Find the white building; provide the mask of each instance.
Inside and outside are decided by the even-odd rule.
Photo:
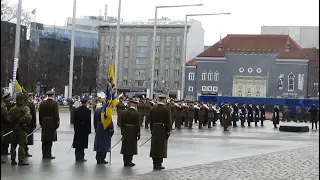
[[[319,48],[319,26],[261,26],[261,34],[289,34],[291,38],[297,42],[302,48],[311,48],[315,47]]]

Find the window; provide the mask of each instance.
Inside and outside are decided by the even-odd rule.
[[[135,86],[143,86],[144,84],[144,80],[135,80]]]
[[[139,53],[146,53],[147,51],[147,47],[145,46],[137,46],[136,48],[136,52]]]
[[[238,96],[242,96],[242,92],[241,94],[239,91]]]
[[[129,46],[125,46],[124,51],[126,53],[130,52],[129,51]]]
[[[155,52],[158,53],[160,53],[160,47],[158,46],[155,47]]]
[[[127,80],[123,80],[123,86],[127,86],[128,85],[128,81]]]
[[[193,86],[189,86],[188,89],[189,92],[193,92]]]
[[[218,86],[214,86],[212,87],[214,92],[217,92],[218,90]]]
[[[166,37],[166,41],[171,41],[171,36],[167,35]]]
[[[206,80],[207,74],[208,73],[202,73],[202,80]]]
[[[148,41],[148,36],[137,36],[137,41],[139,42],[143,42]]]
[[[146,70],[136,70],[135,73],[136,76],[142,76],[146,75]]]
[[[211,81],[213,77],[213,73],[208,73],[208,80]]]
[[[178,89],[179,87],[180,89],[180,83],[176,81],[175,83],[174,81],[174,88]]]
[[[294,74],[290,73],[288,76],[288,91],[294,91],[294,81],[295,77]]]
[[[180,52],[181,47],[180,49],[180,47],[176,47],[176,53],[179,54]]]
[[[318,82],[314,82],[313,85],[313,90],[319,90],[319,83]]]
[[[156,36],[156,40],[157,42],[160,41],[161,37],[160,36]]]
[[[136,64],[142,64],[140,65],[144,64],[147,64],[147,62],[146,58],[144,58],[138,57],[140,58],[136,58]]]
[[[212,91],[212,86],[207,86],[207,91]]]
[[[157,76],[159,75],[159,70],[157,69],[154,70],[154,75]]]
[[[128,68],[124,68],[123,70],[123,74],[126,75],[128,74]]]
[[[219,72],[217,70],[214,74],[214,81],[219,81]]]
[[[170,53],[170,47],[168,46],[166,46],[165,52],[168,53]]]
[[[169,74],[169,70],[167,68],[165,71],[165,76],[168,76]]]
[[[180,42],[181,40],[181,36],[177,36],[177,41]]]
[[[179,70],[175,70],[175,76],[178,77],[180,76],[180,71]]]
[[[320,75],[319,74],[319,67],[314,67],[313,75],[316,76]]]
[[[202,91],[206,91],[207,90],[207,86],[202,86]]]
[[[130,41],[130,36],[126,36],[125,39],[125,41]]]
[[[180,59],[178,58],[176,58],[175,63],[176,65],[180,65]]]
[[[155,65],[161,64],[160,63],[160,62],[159,58],[155,58]]]
[[[189,78],[187,79],[191,80],[194,80],[194,73],[189,73]]]

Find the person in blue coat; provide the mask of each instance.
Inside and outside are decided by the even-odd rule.
[[[103,125],[101,122],[101,108],[98,108],[94,113],[94,123],[95,133],[94,147],[94,151],[96,151],[96,156],[97,164],[108,164],[108,163],[105,159],[108,151],[111,147],[111,139],[114,133],[114,126],[112,121],[110,125],[108,128],[104,129]]]

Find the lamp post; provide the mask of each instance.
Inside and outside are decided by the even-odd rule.
[[[73,7],[73,11],[72,28],[72,34],[71,41],[70,58],[70,63],[69,78],[68,97],[71,98],[72,98],[72,94],[73,78],[73,74],[74,58],[74,52],[75,36],[75,26],[76,10],[76,0],[74,0]]]
[[[151,73],[150,90],[150,96],[149,98],[153,99],[154,80],[154,69],[155,57],[156,51],[155,53],[156,41],[156,34],[157,18],[157,10],[160,8],[169,8],[182,7],[199,6],[203,6],[203,4],[192,4],[188,5],[181,5],[165,6],[156,6],[155,9],[155,15],[154,24],[153,41],[153,47],[152,64]]]
[[[183,49],[184,47],[183,53],[183,57],[181,62],[182,70],[182,79],[181,90],[181,94],[180,98],[183,99],[184,99],[185,80],[185,72],[186,64],[187,58],[186,60],[187,44],[187,21],[189,16],[205,16],[222,15],[229,15],[232,13],[210,13],[208,14],[189,14],[185,16],[184,36],[183,41]]]

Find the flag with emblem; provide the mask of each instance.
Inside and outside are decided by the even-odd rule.
[[[117,92],[115,84],[114,71],[114,61],[112,58],[109,64],[107,78],[105,94],[105,102],[101,110],[101,123],[103,124],[104,128],[105,129],[109,127],[111,125],[112,121],[112,110],[118,103]]]
[[[21,92],[22,92],[22,88],[20,84],[20,78],[18,68],[18,58],[14,58],[14,74],[12,84],[13,82],[13,87],[12,91],[13,89],[12,96],[13,100],[15,100],[16,95]]]

